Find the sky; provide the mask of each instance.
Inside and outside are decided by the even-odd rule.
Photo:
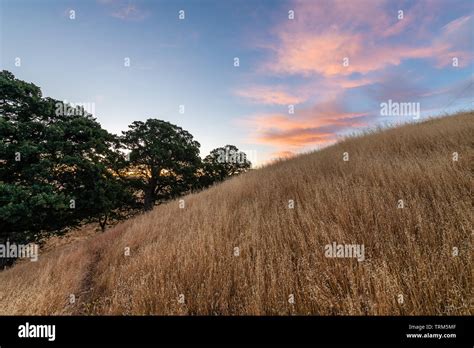
[[[119,135],[134,121],[158,117],[188,130],[201,145],[201,156],[205,156],[214,148],[231,144],[246,152],[254,165],[261,165],[278,158],[315,150],[333,143],[344,136],[377,126],[419,121],[429,117],[473,108],[474,92],[474,0],[428,0],[410,1],[378,0],[156,0],[0,0],[0,69],[11,71],[17,78],[37,84],[46,96],[70,102],[93,105],[94,115],[104,128]],[[411,107],[394,109],[395,104]],[[391,105],[388,114],[383,106]]]

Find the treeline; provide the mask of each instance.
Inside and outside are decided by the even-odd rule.
[[[200,145],[189,132],[171,123],[156,119],[133,122],[121,136],[109,133],[81,106],[76,106],[43,96],[38,86],[17,79],[9,71],[1,71],[0,79],[0,243],[10,242],[21,243],[38,242],[47,234],[59,234],[85,223],[97,222],[103,230],[109,225],[139,212],[152,209],[156,205],[192,191],[202,189],[227,178],[247,171],[251,165],[246,156],[234,146],[228,145],[214,150],[202,160],[200,156]]]

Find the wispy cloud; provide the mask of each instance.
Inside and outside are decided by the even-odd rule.
[[[452,68],[453,57],[457,57],[461,68],[473,63],[473,15],[468,13],[439,26],[439,16],[450,7],[446,2],[435,0],[421,0],[415,3],[394,6],[392,1],[359,0],[355,1],[335,0],[306,1],[294,0],[290,6],[295,12],[295,20],[281,20],[270,32],[273,39],[257,45],[266,55],[257,71],[260,75],[281,79],[298,78],[300,82],[294,83],[286,88],[274,84],[254,85],[237,90],[236,94],[252,102],[267,105],[305,104],[304,108],[294,115],[269,113],[251,116],[246,122],[253,132],[253,140],[257,143],[274,146],[279,150],[275,153],[293,152],[315,145],[328,144],[335,140],[340,132],[370,125],[378,110],[354,111],[360,110],[360,106],[348,106],[346,97],[349,90],[359,94],[359,100],[365,100],[365,106],[376,105],[375,101],[383,99],[419,100],[431,90],[417,79],[416,71],[405,68],[401,74],[400,69],[406,62],[415,61],[424,62],[435,70]],[[399,18],[398,9],[403,9],[403,18]]]
[[[338,99],[316,104],[314,106],[300,110],[295,114],[291,115],[283,114],[267,114],[255,115],[243,121],[250,127],[255,130],[251,140],[263,144],[276,146],[280,151],[290,151],[295,152],[308,146],[317,145],[327,145],[335,141],[339,132],[349,129],[367,126],[370,116],[365,113],[350,112],[343,107],[340,99]]]
[[[131,1],[117,0],[98,0],[98,2],[106,7],[109,15],[115,18],[123,20],[129,20],[133,21],[142,20],[148,16],[148,12],[147,12]]]
[[[390,19],[383,6],[384,2],[364,1],[345,2],[333,1],[303,2],[297,1],[295,6],[296,16],[294,22],[287,20],[276,29],[277,39],[272,48],[273,52],[272,58],[263,64],[269,72],[280,74],[293,74],[308,75],[319,74],[327,76],[350,75],[354,73],[366,74],[370,72],[382,70],[389,66],[396,66],[406,59],[429,59],[436,62],[441,66],[449,64],[449,55],[456,54],[463,58],[469,58],[470,52],[466,45],[469,41],[469,31],[472,26],[471,16],[467,16],[455,20],[443,27],[439,36],[429,42],[417,43],[407,43],[387,40],[387,36],[400,35],[407,29],[414,16],[420,18],[418,25],[425,25],[422,13],[409,13],[408,17],[398,20],[395,12]],[[346,67],[343,62],[346,57],[348,59]]]
[[[241,97],[246,98],[256,103],[262,104],[275,105],[284,105],[297,104],[305,101],[305,96],[298,96],[289,93],[285,91],[282,87],[272,86],[248,86],[246,87],[235,91],[235,94]]]
[[[281,151],[275,152],[271,154],[272,158],[283,159],[287,159],[295,156],[297,154],[291,151],[283,150],[285,151]]]

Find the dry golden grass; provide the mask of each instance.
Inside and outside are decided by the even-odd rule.
[[[184,197],[185,208],[180,210],[177,200],[158,207],[151,212],[132,219],[88,240],[64,246],[41,256],[37,263],[23,263],[0,273],[0,314],[121,314],[286,315],[290,314],[353,315],[420,315],[473,314],[471,242],[473,224],[472,213],[472,174],[474,130],[473,113],[465,113],[349,139],[318,152],[293,158],[246,174],[205,191]],[[331,242],[365,244],[365,261],[348,258],[326,258],[323,247]],[[71,292],[78,296],[75,304],[67,303]],[[405,209],[397,209],[398,199],[404,199]],[[349,162],[342,161],[343,152],[349,152]],[[295,200],[295,209],[289,209],[287,202]],[[453,161],[452,153],[459,152],[459,161]],[[240,248],[240,256],[234,256],[234,247]],[[459,256],[453,256],[453,247],[459,248]],[[290,293],[294,295],[294,304],[288,303]],[[130,247],[130,256],[123,255],[126,247]],[[180,294],[184,294],[184,304],[178,301]],[[403,295],[404,303],[398,303],[398,295]]]

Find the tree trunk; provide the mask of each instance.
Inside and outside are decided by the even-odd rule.
[[[107,214],[106,216],[105,214],[103,222],[99,217],[99,224],[101,228],[102,233],[103,232],[105,231],[108,217]]]
[[[144,197],[144,211],[148,211],[152,210],[155,204],[156,199],[155,195],[155,191],[157,180],[154,178],[150,178],[150,179],[144,191],[145,196]]]

